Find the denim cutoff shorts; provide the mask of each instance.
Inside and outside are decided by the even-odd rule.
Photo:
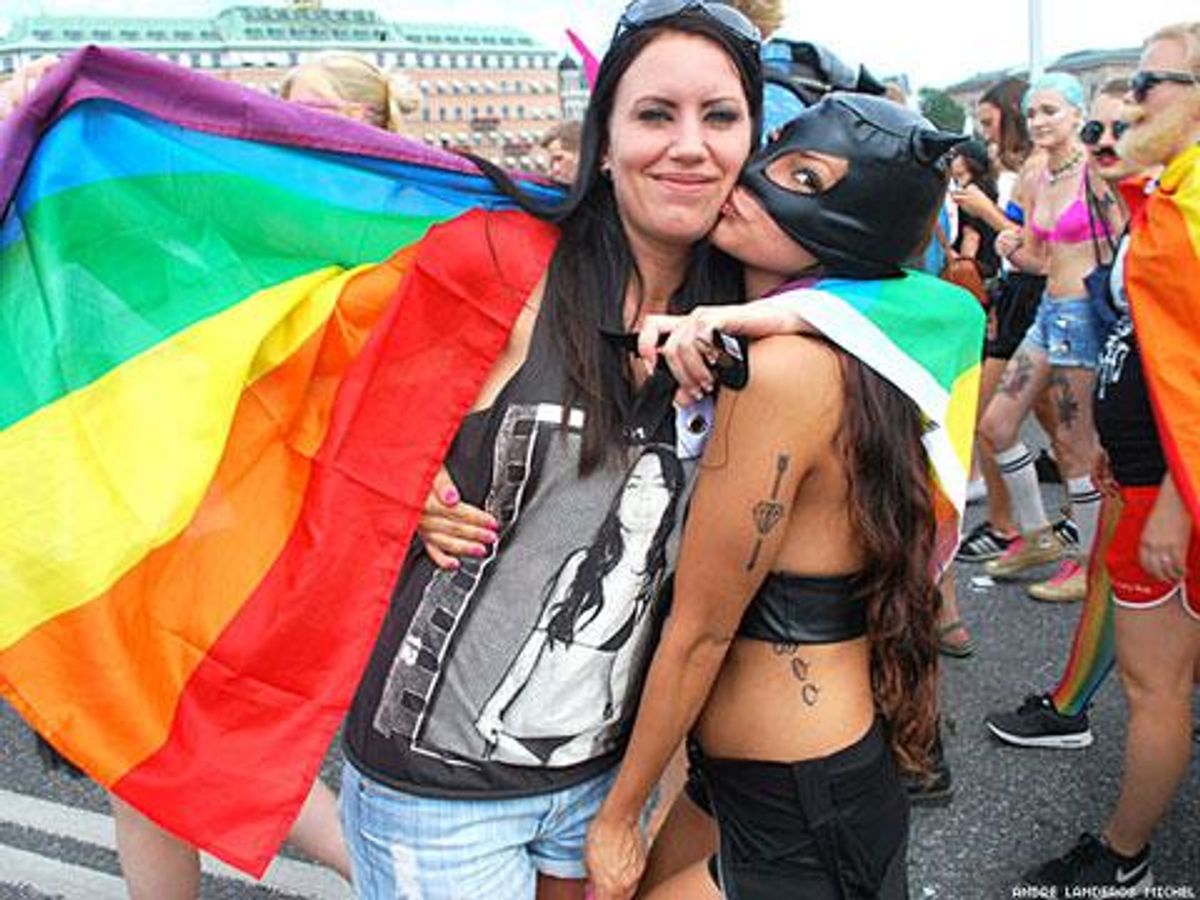
[[[1098,357],[1106,336],[1107,327],[1091,298],[1053,298],[1044,293],[1034,319],[1021,344],[1045,353],[1051,366],[1095,369]]]
[[[340,796],[341,818],[350,855],[356,897],[371,900],[535,900],[538,874],[564,879],[585,878],[584,849],[587,830],[616,777],[616,768],[561,790],[537,795],[500,799],[453,799],[418,795],[396,790],[361,774],[351,763],[345,762]]]

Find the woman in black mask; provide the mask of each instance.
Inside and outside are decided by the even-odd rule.
[[[927,424],[915,402],[865,364],[804,327],[779,293],[781,285],[811,273],[853,278],[921,278],[903,273],[899,264],[928,239],[947,182],[941,156],[957,141],[901,107],[868,96],[834,95],[804,112],[750,161],[712,236],[713,243],[745,264],[748,295],[778,294],[742,310],[704,311],[683,323],[656,321],[642,335],[645,352],[663,331],[677,329],[668,352],[682,383],[706,388],[712,381],[711,326],[739,322],[741,330],[771,335],[751,345],[748,383],[741,392],[723,391],[685,529],[672,609],[650,670],[631,742],[616,781],[589,833],[588,860],[597,900],[632,897],[645,865],[645,845],[637,817],[677,745],[688,734],[692,771],[685,802],[708,808],[719,831],[719,851],[649,889],[650,898],[896,898],[906,896],[907,802],[899,771],[925,771],[936,733],[937,594],[932,576],[935,524],[933,488],[923,438]],[[920,302],[973,305],[968,295],[931,286]],[[979,346],[983,317],[974,309],[963,331],[945,337]],[[678,841],[668,825],[659,842]]]

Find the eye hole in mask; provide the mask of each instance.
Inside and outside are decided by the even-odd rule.
[[[789,192],[804,195],[815,195],[827,192],[843,179],[849,171],[849,162],[842,157],[811,151],[795,151],[781,155],[769,163],[765,170],[765,175],[773,184]]]

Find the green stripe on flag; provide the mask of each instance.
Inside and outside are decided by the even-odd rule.
[[[915,360],[949,393],[958,376],[973,363],[978,361],[978,356],[965,358],[960,334],[947,333],[946,329],[960,329],[972,322],[972,313],[979,314],[978,305],[965,291],[940,279],[919,273],[909,272],[905,278],[860,283],[874,294],[863,307],[864,314],[881,329],[900,350]],[[839,282],[836,292],[842,293],[842,285],[854,282]]]
[[[260,290],[331,264],[352,265],[385,259],[396,250],[418,240],[442,218],[389,216],[333,207],[236,174],[202,174],[130,178],[85,186],[50,197],[31,210],[25,221],[25,238],[0,251],[0,341],[16,352],[0,358],[0,429],[94,380],[178,332],[241,301]]]

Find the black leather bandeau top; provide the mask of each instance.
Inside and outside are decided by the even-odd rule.
[[[737,636],[776,643],[809,644],[842,642],[862,637],[867,633],[866,604],[857,594],[857,576],[808,576],[786,573],[771,573],[766,578],[748,607],[739,626]]]

